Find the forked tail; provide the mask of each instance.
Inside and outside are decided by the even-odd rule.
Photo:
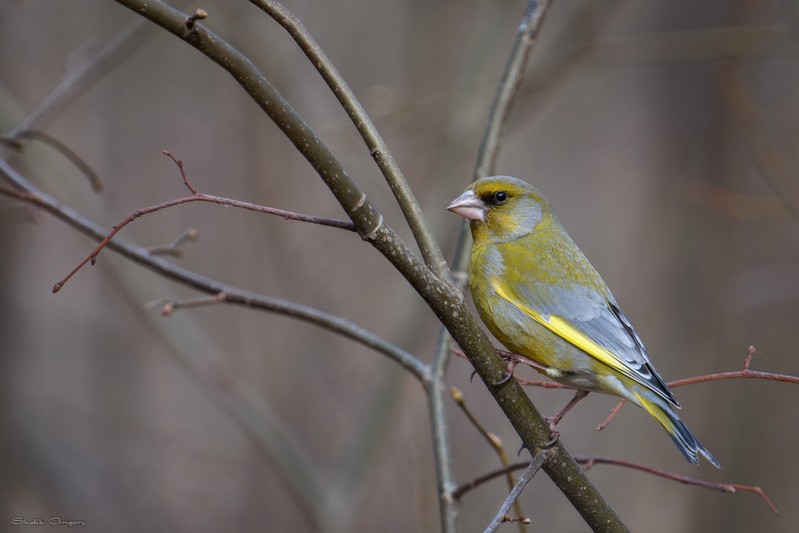
[[[718,468],[722,468],[714,457],[679,418],[670,405],[661,399],[634,392],[635,397],[640,401],[640,405],[648,412],[664,427],[687,460],[694,464],[698,464],[700,452],[711,464]]]

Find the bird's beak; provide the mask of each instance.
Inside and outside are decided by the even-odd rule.
[[[472,190],[467,190],[460,196],[451,202],[446,209],[463,217],[468,220],[476,220],[485,221],[486,210],[485,209],[485,204],[481,199],[476,196]]]

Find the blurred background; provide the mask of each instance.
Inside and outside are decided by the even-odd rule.
[[[421,386],[389,360],[353,342],[285,317],[224,305],[182,311],[165,318],[147,302],[198,295],[106,251],[54,296],[50,290],[96,243],[43,212],[0,197],[0,530],[12,529],[10,517],[67,517],[94,531],[435,531],[439,527],[427,404]],[[646,344],[652,360],[666,380],[741,368],[750,344],[758,349],[752,368],[799,375],[795,341],[799,303],[799,91],[797,2],[760,0],[647,2],[556,0],[547,17],[507,130],[496,171],[532,181],[552,201],[564,224],[603,276]],[[0,0],[0,131],[8,132],[59,84],[132,28],[141,26],[113,69],[49,122],[44,130],[79,154],[100,176],[106,188],[96,195],[78,170],[46,145],[30,141],[22,154],[0,147],[13,165],[49,193],[108,228],[134,210],[187,193],[163,148],[184,159],[189,176],[201,191],[322,216],[341,217],[343,213],[317,175],[231,77],[200,53],[111,1]],[[285,3],[313,33],[372,115],[421,203],[447,256],[451,258],[461,221],[443,208],[470,180],[488,108],[526,4],[525,0],[410,2],[384,0],[321,2],[292,0]],[[642,410],[626,407],[602,433],[594,430],[617,401],[594,394],[561,422],[561,440],[573,453],[617,457],[704,479],[762,486],[783,513],[775,517],[756,495],[713,492],[614,467],[596,466],[589,475],[633,531],[796,531],[799,488],[799,388],[783,383],[748,380],[707,383],[677,389],[684,420],[723,464],[724,470],[687,464],[664,432]],[[300,302],[347,318],[429,361],[440,328],[432,313],[382,257],[352,233],[205,204],[191,204],[144,217],[121,231],[120,237],[145,246],[166,244],[191,226],[201,238],[184,246],[180,265],[237,287]],[[246,1],[205,0],[206,25],[249,56],[308,120],[401,235],[411,240],[390,192],[347,117],[289,35]],[[533,531],[584,531],[587,526],[543,474],[526,489],[520,501]],[[459,387],[475,415],[515,453],[520,441],[465,360],[451,360],[447,383]],[[454,405],[449,415],[456,478],[462,483],[498,467],[498,459]],[[462,531],[482,531],[508,493],[501,478],[467,494],[461,504]],[[571,397],[570,392],[528,389],[541,412],[551,415]]]

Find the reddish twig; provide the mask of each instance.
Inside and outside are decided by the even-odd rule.
[[[587,470],[597,464],[605,464],[619,466],[633,469],[648,473],[685,484],[701,487],[728,493],[735,493],[740,490],[741,491],[750,492],[759,495],[774,514],[779,514],[779,511],[760,486],[754,486],[729,483],[714,482],[668,472],[625,460],[605,457],[587,456],[574,456],[575,461],[584,465]]]
[[[597,426],[596,431],[602,431],[610,422],[616,415],[626,402],[628,400],[621,400],[610,412],[607,418],[601,423]]]
[[[167,150],[162,150],[162,153],[171,159],[175,163],[179,170],[185,186],[195,195],[199,192],[191,183],[185,171],[184,167],[183,160],[179,158],[177,158]]]
[[[799,384],[799,377],[785,374],[749,370],[750,364],[756,352],[755,346],[750,346],[744,362],[743,370],[702,375],[678,380],[667,383],[668,386],[674,388],[699,383],[736,379],[760,379],[778,381],[795,384]],[[597,428],[598,431],[604,429],[612,420],[621,408],[626,402],[626,400],[622,400],[613,408],[608,416]]]
[[[588,469],[598,464],[614,465],[637,470],[681,483],[732,494],[741,491],[758,494],[773,513],[779,514],[779,510],[760,487],[740,484],[714,482],[668,472],[625,460],[594,456],[580,456],[574,455],[574,459]],[[525,468],[531,463],[527,462],[518,462],[487,473],[461,485],[452,494],[457,502],[467,492],[489,481],[513,471]]]
[[[53,286],[53,293],[58,292],[69,279],[88,262],[95,264],[98,254],[121,229],[138,218],[147,214],[178,205],[194,202],[204,202],[230,206],[280,216],[288,220],[297,220],[352,231],[356,231],[353,223],[348,221],[319,217],[292,212],[252,203],[197,192],[196,188],[190,182],[184,170],[182,160],[177,159],[168,152],[163,152],[174,161],[180,170],[185,185],[191,191],[192,195],[175,199],[152,206],[137,210],[113,227],[111,232],[102,240],[98,246],[63,278]],[[30,201],[31,199],[10,190],[0,191],[11,196]]]

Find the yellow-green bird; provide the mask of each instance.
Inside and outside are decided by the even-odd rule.
[[[679,407],[677,400],[652,365],[642,342],[601,277],[563,228],[548,202],[533,186],[517,178],[496,176],[477,180],[446,208],[469,220],[474,241],[470,265],[470,288],[475,305],[483,321],[496,338],[537,370],[556,381],[578,390],[574,400],[549,422],[552,429],[566,411],[591,390],[621,396],[646,410],[664,427],[688,461],[698,465],[699,453],[719,469],[719,463],[677,416],[674,409]]]

